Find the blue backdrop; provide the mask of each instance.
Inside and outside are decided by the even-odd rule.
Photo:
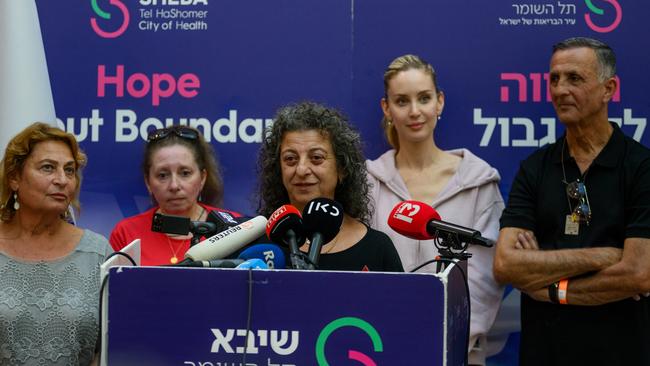
[[[547,70],[552,43],[573,36],[591,36],[609,43],[617,53],[620,90],[609,107],[611,119],[621,124],[626,133],[647,144],[646,122],[650,111],[646,90],[650,77],[644,70],[650,62],[650,38],[641,36],[650,30],[644,19],[650,8],[647,2],[637,1],[620,4],[615,0],[522,1],[366,0],[123,0],[37,1],[59,125],[76,135],[90,158],[82,187],[80,224],[108,236],[115,222],[146,209],[150,204],[139,167],[147,129],[173,124],[196,124],[213,144],[222,165],[226,193],[224,206],[250,215],[256,206],[251,199],[256,180],[255,161],[264,126],[272,122],[273,113],[284,104],[304,100],[315,100],[342,109],[362,133],[368,158],[375,158],[388,148],[380,127],[381,111],[378,103],[383,94],[383,71],[392,59],[406,53],[418,54],[434,65],[446,98],[445,110],[436,130],[436,142],[444,148],[466,147],[496,167],[502,175],[501,190],[506,197],[520,160],[538,147],[553,141],[563,133],[548,98]]]

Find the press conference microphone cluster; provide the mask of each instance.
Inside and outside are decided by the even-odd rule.
[[[177,264],[182,266],[195,261],[206,261],[222,259],[237,251],[264,234],[267,220],[264,216],[258,216],[235,226],[233,226],[206,239],[191,247],[185,254],[185,259]]]
[[[480,232],[476,230],[451,223],[443,221],[437,211],[429,205],[418,201],[410,200],[401,202],[394,207],[389,216],[388,220],[388,224],[392,229],[401,234],[411,238],[420,240],[439,239],[448,240],[487,247],[491,247],[495,244],[492,240],[482,237]]]
[[[319,261],[321,248],[332,240],[339,232],[343,219],[343,210],[341,204],[326,198],[316,198],[307,203],[302,213],[295,207],[291,205],[284,205],[279,208],[271,215],[267,224],[267,236],[274,242],[284,244],[290,248],[290,258],[292,269],[316,269]],[[308,256],[299,251],[299,247],[304,243],[306,238],[310,238],[310,244]]]
[[[246,260],[242,259],[222,259],[206,261],[193,261],[179,266],[183,267],[215,268],[256,269],[268,269],[269,267],[262,259],[256,258]]]
[[[285,269],[285,256],[282,250],[276,244],[254,244],[240,253],[237,259],[222,259],[191,261],[183,261],[175,266],[190,267],[213,268],[248,268],[249,265],[253,268]]]

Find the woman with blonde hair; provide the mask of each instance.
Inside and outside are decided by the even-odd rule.
[[[423,262],[436,258],[439,254],[432,240],[423,241],[410,239],[395,232],[386,224],[389,213],[396,204],[404,200],[417,200],[430,205],[438,211],[444,221],[479,230],[485,237],[496,240],[499,228],[499,218],[504,205],[498,186],[500,176],[496,170],[466,149],[444,151],[436,145],[434,133],[445,106],[445,97],[438,84],[436,74],[432,66],[416,55],[405,55],[395,59],[388,67],[384,75],[384,96],[380,102],[384,117],[382,123],[387,139],[393,148],[373,161],[367,161],[369,180],[373,187],[370,194],[375,204],[371,225],[389,235],[396,247],[406,270],[410,271]],[[503,288],[495,282],[492,273],[493,248],[470,246],[468,250],[474,255],[468,260],[468,280],[470,292],[471,308],[469,355],[469,364],[485,364],[486,335],[493,323],[500,304]],[[436,266],[430,265],[422,270],[434,272]]]

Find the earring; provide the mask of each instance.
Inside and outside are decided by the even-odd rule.
[[[76,225],[76,221],[74,213],[72,206],[69,205],[67,209],[61,216],[62,219],[69,223],[73,225]]]
[[[15,211],[18,211],[20,207],[18,200],[17,192],[15,190],[13,196],[14,200],[13,207]]]
[[[392,121],[392,120],[387,118],[386,120],[386,124],[389,126],[391,126],[393,122]]]
[[[437,120],[440,120],[441,119],[441,115],[438,115],[437,118]]]

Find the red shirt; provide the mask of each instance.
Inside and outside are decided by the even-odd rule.
[[[170,237],[165,234],[151,231],[153,217],[158,208],[157,206],[140,214],[126,218],[117,223],[110,235],[109,241],[114,250],[118,251],[137,239],[141,239],[141,265],[146,266],[163,265],[172,264],[172,258],[176,258],[178,262],[183,259],[186,252],[189,249],[190,239],[178,239]],[[224,211],[229,213],[236,217],[242,217],[239,213],[214,207],[199,203],[208,213],[211,211]]]

